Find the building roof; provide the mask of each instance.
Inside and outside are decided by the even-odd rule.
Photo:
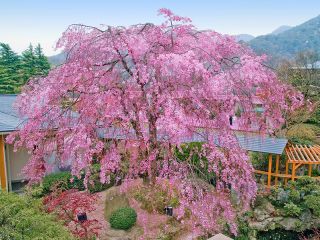
[[[236,131],[236,136],[241,147],[246,150],[250,151],[267,153],[278,154],[282,154],[287,144],[288,140],[284,138],[276,138],[252,133]],[[0,95],[0,132],[10,132],[15,130],[24,121],[18,117],[17,111],[14,109],[13,104],[17,96],[18,95]],[[113,128],[106,131],[101,130],[97,133],[102,137],[121,139],[128,137],[128,133],[130,136],[134,136],[134,132],[124,133],[121,129]],[[182,142],[205,142],[207,138],[203,133],[201,134],[194,134],[193,136],[184,138]],[[166,139],[167,136],[159,134],[159,141]],[[216,145],[219,145],[218,140]]]
[[[234,131],[239,144],[241,148],[248,151],[257,152],[276,154],[282,154],[288,142],[288,140],[284,138],[279,138],[271,137],[267,135],[263,135],[258,133],[250,132],[238,131]],[[206,134],[202,133],[203,134],[195,134],[194,136],[184,139],[184,142],[195,142],[199,141],[201,142],[205,142],[207,138]],[[215,144],[220,145],[219,140],[219,134],[216,130],[215,137]]]
[[[236,135],[239,143],[242,148],[249,151],[266,153],[277,154],[282,154],[288,142],[288,140],[284,138],[276,138],[267,136],[257,135],[242,133],[237,133]]]
[[[16,99],[17,95],[6,95],[0,94],[0,133],[3,132],[8,132],[13,131],[22,123],[22,119],[19,118],[16,110],[15,110],[13,105]]]
[[[276,154],[282,154],[288,142],[288,140],[284,138],[279,138],[271,137],[267,135],[262,135],[258,133],[239,131],[234,131],[239,144],[241,148],[248,151],[257,152]],[[119,128],[110,128],[108,129],[99,129],[98,133],[101,138],[126,139],[127,138],[135,139],[135,135],[133,131],[125,132]],[[208,138],[208,134],[204,131],[199,130],[199,133],[195,133],[189,136],[186,136],[181,139],[181,142],[187,143],[194,142],[206,142]],[[219,139],[219,132],[214,130],[214,141],[216,145],[220,146]],[[166,140],[168,137],[164,134],[158,133],[158,141]]]

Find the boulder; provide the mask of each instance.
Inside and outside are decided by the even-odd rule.
[[[260,222],[268,218],[270,218],[270,214],[268,212],[264,207],[260,206],[258,208],[254,209],[254,218],[259,222]]]
[[[299,218],[294,218],[289,217],[285,218],[278,223],[286,230],[297,230],[297,228],[299,228],[302,224],[301,220],[297,219]]]

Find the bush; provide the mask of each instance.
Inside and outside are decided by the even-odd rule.
[[[86,191],[77,191],[76,189],[60,192],[58,188],[57,190],[44,198],[43,202],[45,210],[50,213],[55,213],[57,217],[61,220],[74,236],[80,239],[92,239],[98,236],[101,225],[98,220],[91,217],[85,221],[78,221],[77,214],[83,212],[87,213],[89,215],[97,209],[95,204],[97,199],[96,196],[91,194]]]
[[[295,204],[291,202],[290,203],[286,203],[284,206],[284,212],[286,216],[289,216],[294,217],[299,216],[302,210],[302,209]]]
[[[0,191],[0,239],[7,240],[21,240],[44,239],[42,240],[57,239],[73,239],[71,235],[67,231],[60,222],[56,222],[53,216],[45,213],[41,211],[42,204],[37,200],[32,199],[26,196],[20,196],[13,193],[5,193]]]
[[[59,172],[57,173],[53,173],[46,176],[44,178],[42,182],[43,192],[44,195],[51,193],[53,187],[57,187],[62,190],[76,189],[80,190],[84,190],[85,188],[83,184],[83,180],[72,176],[70,172]],[[73,181],[70,180],[73,179]]]
[[[319,217],[320,217],[320,195],[316,196],[318,195],[309,195],[304,198],[305,199],[305,203],[306,207],[307,207],[313,211],[313,214]]]
[[[129,229],[136,223],[137,215],[134,209],[129,207],[123,207],[125,208],[120,208],[114,212],[112,214],[109,220],[110,224],[112,228],[117,229],[127,230]]]

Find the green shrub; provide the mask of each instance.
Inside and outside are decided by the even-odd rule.
[[[313,214],[319,217],[320,217],[320,195],[307,195],[309,196],[305,196],[304,201],[305,199],[305,206],[313,211]]]
[[[292,201],[294,203],[300,203],[301,199],[301,196],[299,191],[295,189],[293,189],[289,192],[289,196],[288,196],[290,201]]]
[[[112,228],[117,229],[127,230],[129,229],[136,223],[137,215],[134,209],[129,207],[123,207],[125,208],[120,208],[113,212],[109,220],[110,224]]]
[[[284,206],[284,212],[286,216],[289,216],[294,217],[299,216],[302,210],[302,209],[295,204],[291,202],[290,203],[286,203]]]
[[[42,206],[40,201],[32,199],[26,196],[22,196],[12,193],[5,193],[0,191],[0,239],[7,240],[24,240],[41,239],[45,240],[54,239],[73,239],[72,237],[60,222],[55,221],[54,216],[45,213],[40,210]]]
[[[35,198],[40,198],[44,196],[43,189],[43,188],[42,184],[35,184],[31,186],[27,185],[24,189],[25,194],[30,197]]]
[[[80,190],[84,190],[85,188],[83,184],[83,180],[72,176],[70,172],[60,172],[56,173],[53,173],[48,175],[44,177],[43,181],[42,182],[43,192],[44,196],[52,191],[52,187],[59,187],[59,189],[63,190],[76,189]],[[73,181],[70,180],[73,179]]]

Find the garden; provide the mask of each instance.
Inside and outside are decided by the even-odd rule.
[[[186,240],[190,239],[206,240],[217,233],[222,233],[234,239],[264,240],[269,239],[320,239],[320,184],[318,178],[300,176],[293,181],[283,182],[266,189],[265,179],[254,174],[254,169],[268,170],[267,156],[259,153],[250,153],[240,146],[236,132],[257,133],[262,136],[286,136],[290,140],[289,144],[315,144],[319,142],[319,125],[318,98],[314,97],[314,103],[303,97],[307,95],[292,83],[280,79],[274,70],[265,65],[268,57],[255,55],[248,47],[238,42],[232,37],[209,30],[201,31],[192,25],[191,19],[179,16],[167,9],[160,9],[159,14],[165,19],[161,25],[145,23],[124,27],[103,26],[99,28],[80,24],[71,25],[63,34],[56,46],[68,54],[65,63],[52,69],[46,76],[32,79],[23,87],[22,93],[17,97],[16,108],[25,121],[17,131],[12,131],[5,140],[17,150],[23,148],[30,153],[30,158],[23,171],[29,183],[21,196],[11,193],[0,192],[0,239],[8,240],[15,239],[103,239],[108,240],[131,239]],[[313,167],[312,177],[319,176],[319,168]],[[301,166],[302,173],[308,170]]]
[[[23,195],[17,195],[13,193],[0,193],[1,239],[119,239],[157,239],[161,240],[206,239],[211,235],[202,235],[194,231],[191,214],[188,208],[180,217],[180,192],[170,185],[170,181],[162,179],[157,188],[150,187],[150,183],[142,178],[125,182],[117,182],[114,177],[107,185],[100,182],[100,168],[99,164],[92,165],[94,173],[90,177],[90,184],[87,189],[83,184],[83,174],[79,179],[72,176],[70,172],[60,172],[47,175],[40,184],[36,184],[26,187]],[[235,239],[255,239],[259,240],[276,239],[318,239],[320,223],[320,181],[306,176],[289,183],[266,190],[264,185],[259,185],[258,195],[246,212],[237,211],[238,235],[232,234],[227,224],[223,224],[222,233]],[[176,151],[177,156],[183,161],[191,155],[194,162],[200,168],[200,157],[192,151],[201,147],[201,143],[194,143],[183,146],[182,151]],[[237,197],[233,195],[233,204],[237,205]],[[205,183],[200,174],[196,180]],[[214,180],[209,187],[215,188]]]

